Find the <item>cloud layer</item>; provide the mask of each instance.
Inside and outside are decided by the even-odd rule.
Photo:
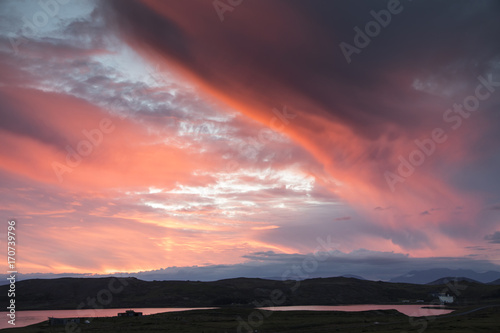
[[[17,219],[20,226],[19,261],[24,273],[96,273],[149,271],[170,267],[207,266],[215,277],[228,264],[233,275],[251,274],[246,265],[270,268],[260,263],[314,253],[319,236],[329,235],[337,251],[351,257],[365,250],[376,254],[358,266],[348,266],[339,273],[384,276],[369,263],[400,258],[407,267],[424,258],[454,258],[460,265],[476,261],[479,267],[498,264],[498,184],[499,154],[500,50],[495,38],[500,30],[497,18],[500,7],[496,2],[400,2],[399,12],[376,35],[365,30],[388,6],[388,2],[260,1],[245,2],[220,16],[210,1],[124,1],[55,4],[49,11],[36,2],[3,1],[0,8],[0,62],[0,174],[1,219]],[[340,43],[356,44],[358,30],[372,36],[347,62]],[[336,270],[324,270],[317,274],[335,274]]]

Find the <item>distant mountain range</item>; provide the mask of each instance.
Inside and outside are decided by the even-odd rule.
[[[500,285],[500,279],[498,279],[494,281],[487,283],[490,285]]]
[[[340,276],[338,277],[350,278],[354,278],[360,280],[368,280],[360,276],[351,274],[347,274],[345,275]]]
[[[426,284],[431,285],[440,285],[456,282],[464,282],[477,283],[479,284],[482,283],[475,280],[464,277],[444,277],[446,278],[441,278],[435,281]]]
[[[414,270],[403,275],[392,278],[385,282],[401,283],[424,284],[439,284],[441,279],[458,279],[462,281],[476,282],[494,285],[500,285],[500,271],[490,271],[479,273],[469,269],[454,269],[440,268],[442,269]],[[105,275],[79,274],[51,274],[34,273],[30,274],[16,274],[16,282],[25,280],[36,279],[79,278],[102,278],[106,277],[125,278],[134,277],[146,281],[164,281],[168,280],[189,281],[190,279],[189,274],[167,278],[160,274],[138,274],[137,276],[132,273],[109,274]],[[350,274],[345,274],[337,277],[354,278],[360,280],[368,280],[361,276]],[[0,274],[0,286],[8,284],[8,275],[4,274]],[[277,276],[271,276],[267,277],[259,277],[263,279],[281,281],[283,277]],[[201,280],[207,282],[221,280],[220,279],[209,279]]]
[[[360,280],[368,280],[363,277],[358,275],[349,274],[345,274],[345,275],[336,276],[334,277],[352,278]],[[272,280],[276,280],[280,281],[284,279],[281,277],[264,277],[262,279]],[[306,280],[304,279],[299,279],[302,280]],[[299,280],[298,278],[297,280]]]
[[[449,278],[447,279],[459,278],[467,281],[467,279],[482,283],[500,284],[496,281],[500,279],[500,272],[496,271],[491,271],[480,273],[478,273],[472,270],[464,269],[455,269],[457,270],[443,268],[441,269],[433,269],[418,271],[410,271],[409,273],[390,279],[389,282],[391,282],[421,284],[434,284],[440,279]]]

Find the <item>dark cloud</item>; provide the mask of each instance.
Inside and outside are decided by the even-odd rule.
[[[481,246],[469,246],[465,247],[465,248],[478,251],[488,251],[489,249],[489,248]]]
[[[497,2],[489,1],[478,4],[467,1],[450,2],[402,2],[404,9],[398,16],[394,15],[390,24],[356,57],[351,65],[347,65],[338,45],[342,40],[353,44],[354,26],[363,27],[371,19],[370,10],[380,10],[387,7],[387,1],[373,1],[369,3],[333,1],[285,2],[254,1],[238,7],[224,24],[218,21],[216,14],[208,3],[196,2],[197,10],[193,11],[193,4],[181,4],[174,1],[153,3],[156,10],[133,1],[115,1],[113,7],[125,36],[133,36],[136,42],[151,47],[183,64],[212,85],[233,95],[241,95],[243,89],[251,88],[255,96],[264,101],[281,101],[280,92],[286,89],[315,101],[333,116],[344,121],[366,135],[387,132],[386,123],[396,123],[408,129],[414,128],[420,121],[419,115],[432,110],[422,110],[422,94],[409,89],[414,78],[407,77],[405,84],[397,85],[390,73],[409,68],[418,76],[441,71],[450,75],[449,82],[461,78],[474,78],[488,69],[483,66],[499,55],[500,49],[494,37],[500,30],[500,24],[496,18],[500,9]],[[391,102],[377,97],[386,90],[392,90]],[[367,100],[356,97],[361,91],[374,91]],[[445,105],[435,99],[433,110],[445,110]],[[280,15],[281,20],[274,20],[276,8],[289,16]],[[266,38],[256,38],[255,33],[266,31]],[[287,24],[289,20],[299,17],[300,24]],[[255,25],[253,14],[259,13],[259,26]],[[281,88],[270,91],[269,86]],[[385,74],[387,80],[380,80]],[[251,82],[261,82],[257,86]]]
[[[133,276],[146,280],[191,280],[210,281],[228,278],[243,277],[252,277],[280,279],[284,276],[291,279],[303,279],[307,278],[339,276],[353,274],[374,280],[388,280],[394,277],[405,274],[411,271],[426,270],[437,268],[461,269],[465,267],[472,270],[478,271],[499,270],[498,266],[484,260],[448,257],[424,258],[412,258],[405,255],[386,252],[380,252],[364,250],[360,250],[349,253],[343,253],[339,251],[334,251],[303,255],[277,253],[270,251],[254,253],[243,257],[250,260],[244,263],[231,265],[219,265],[176,267],[169,267],[156,270],[133,273],[121,273],[117,276]],[[52,274],[20,275],[20,279],[35,278],[48,278],[66,276],[83,276],[75,274],[56,275]],[[299,270],[304,265],[316,268],[307,272]],[[311,265],[315,259],[317,264]],[[318,257],[321,261],[316,260]]]
[[[497,231],[492,234],[487,235],[483,238],[486,240],[490,243],[496,244],[500,244],[500,231]]]
[[[369,163],[367,181],[382,189],[388,189],[382,174],[397,167],[396,148],[388,143],[404,140],[411,142],[441,124],[443,112],[475,90],[478,75],[485,75],[494,69],[499,58],[500,48],[495,37],[500,31],[500,24],[497,18],[500,6],[496,1],[473,3],[468,1],[402,2],[403,11],[392,19],[359,55],[355,54],[351,64],[347,64],[339,46],[339,42],[353,43],[355,25],[364,29],[366,23],[373,19],[369,11],[386,9],[388,1],[355,2],[333,1],[253,1],[237,7],[224,22],[220,22],[210,2],[198,1],[189,4],[175,1],[153,1],[147,5],[131,0],[111,2],[108,17],[116,19],[117,29],[132,46],[153,57],[166,59],[180,67],[198,80],[200,85],[238,103],[245,114],[257,118],[269,118],[269,109],[287,103],[309,116],[315,115],[325,120],[319,124],[308,118],[291,124],[292,132],[298,136],[310,138],[317,147],[330,157],[336,167],[347,169]],[[464,178],[461,165],[452,171],[431,169],[431,164],[439,164],[443,157],[434,156],[424,167],[431,178],[445,176],[463,184],[464,188],[488,186],[487,182],[476,182],[478,175],[470,171]],[[340,141],[325,139],[331,135],[330,123],[341,123],[365,143],[358,156]],[[492,109],[493,98],[481,107]],[[490,122],[493,127],[489,132],[496,133],[497,122]],[[491,139],[482,146],[493,147]],[[464,149],[474,151],[469,143]],[[485,120],[493,116],[487,113]]]
[[[500,204],[497,204],[492,206],[488,209],[493,210],[500,210]]]
[[[64,147],[66,140],[63,135],[53,128],[43,119],[43,115],[40,114],[34,118],[32,110],[27,109],[25,104],[13,97],[7,92],[0,90],[0,105],[3,105],[0,109],[0,129],[22,137],[30,138],[53,146],[57,148]],[[3,147],[4,150],[9,147]]]

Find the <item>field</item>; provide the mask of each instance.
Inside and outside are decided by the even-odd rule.
[[[462,333],[477,332],[500,332],[500,322],[498,318],[499,306],[477,308],[464,307],[449,315],[433,317],[410,318],[394,310],[355,312],[326,312],[304,311],[274,312],[243,308],[231,308],[208,310],[200,310],[172,313],[164,313],[142,317],[120,318],[99,318],[91,319],[89,324],[81,324],[74,327],[50,326],[45,322],[22,328],[7,329],[3,332],[22,333],[76,332],[115,332],[119,333],[136,332],[214,333],[255,332],[261,333],[276,332],[288,332],[293,333],[306,332],[310,333],[331,332],[425,332],[429,333],[446,332]]]

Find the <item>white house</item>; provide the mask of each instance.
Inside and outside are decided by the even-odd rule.
[[[454,301],[454,296],[451,296],[447,294],[448,295],[440,295],[438,296],[440,301],[442,304],[449,303],[453,303]]]

